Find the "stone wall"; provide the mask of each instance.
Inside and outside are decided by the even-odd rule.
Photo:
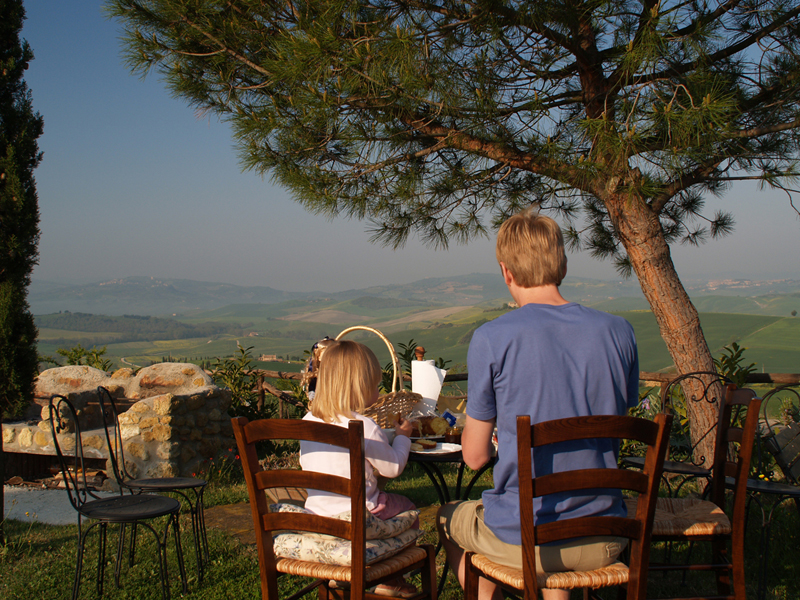
[[[100,384],[112,393],[122,414],[119,418],[127,469],[132,477],[156,477],[189,476],[200,472],[214,459],[229,455],[236,447],[227,410],[231,400],[230,391],[216,386],[208,375],[196,365],[180,363],[161,363],[134,372],[130,369],[120,369],[111,374],[86,366],[68,366],[47,370],[39,375],[35,389],[37,419],[3,424],[3,443],[5,452],[55,454],[48,408],[48,400],[54,393],[66,396],[75,406],[82,432],[84,455],[91,458],[108,458],[108,452],[96,390]],[[59,443],[68,453],[74,449],[74,434],[59,435]]]

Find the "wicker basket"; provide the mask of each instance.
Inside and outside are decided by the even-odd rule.
[[[373,419],[381,428],[388,429],[394,427],[395,420],[399,414],[405,417],[409,414],[415,405],[423,399],[420,394],[403,389],[401,372],[398,359],[391,343],[379,330],[365,326],[354,326],[344,330],[335,337],[337,341],[349,333],[355,331],[366,331],[377,335],[387,346],[391,356],[393,368],[392,388],[390,392],[379,397],[376,403],[365,410],[363,414]]]

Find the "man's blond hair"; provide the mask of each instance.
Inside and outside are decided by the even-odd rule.
[[[362,413],[367,406],[368,401],[372,399],[381,380],[382,372],[377,357],[369,348],[360,343],[348,340],[343,340],[328,347],[320,362],[315,394],[311,407],[312,414],[323,421],[330,423],[338,422],[342,417],[351,418],[353,412]]]
[[[496,245],[496,255],[498,262],[502,262],[511,273],[517,285],[524,288],[529,288],[547,285],[560,285],[566,271],[566,257],[562,232],[558,224],[551,218],[538,214],[532,209],[528,209],[514,215],[504,222],[499,230]]]

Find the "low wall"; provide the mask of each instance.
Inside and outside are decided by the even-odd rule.
[[[111,374],[86,366],[67,366],[44,371],[37,379],[35,393],[38,417],[21,422],[4,423],[2,429],[4,451],[55,455],[48,409],[49,398],[54,394],[65,395],[75,406],[82,432],[84,455],[90,458],[108,458],[108,452],[96,388],[101,385],[107,388],[118,401],[120,426],[128,472],[134,477],[157,477],[190,476],[203,470],[211,460],[232,454],[236,447],[227,410],[231,400],[230,391],[214,385],[210,377],[196,365],[181,363],[160,363],[134,372],[130,369],[121,369]],[[74,434],[59,434],[59,443],[66,452],[74,452]]]

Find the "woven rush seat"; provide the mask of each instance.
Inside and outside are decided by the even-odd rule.
[[[626,584],[629,579],[629,568],[623,563],[617,562],[604,568],[585,572],[571,571],[547,573],[537,573],[537,584],[539,588],[567,589],[586,588],[595,588]],[[472,559],[473,565],[480,569],[483,573],[517,589],[522,589],[524,585],[524,579],[523,572],[514,568],[496,563],[481,555],[475,554]]]
[[[322,579],[351,582],[352,569],[348,566],[344,566],[276,557],[276,571],[287,574]],[[426,558],[426,550],[418,545],[406,549],[399,553],[373,565],[367,565],[365,569],[365,580],[369,582],[394,573],[419,561]]]
[[[730,535],[732,530],[730,520],[721,508],[712,502],[694,498],[657,498],[652,533],[652,537],[667,536],[673,537],[678,536],[698,537],[718,535]],[[637,503],[636,498],[626,498],[625,502],[630,515],[636,511]]]

